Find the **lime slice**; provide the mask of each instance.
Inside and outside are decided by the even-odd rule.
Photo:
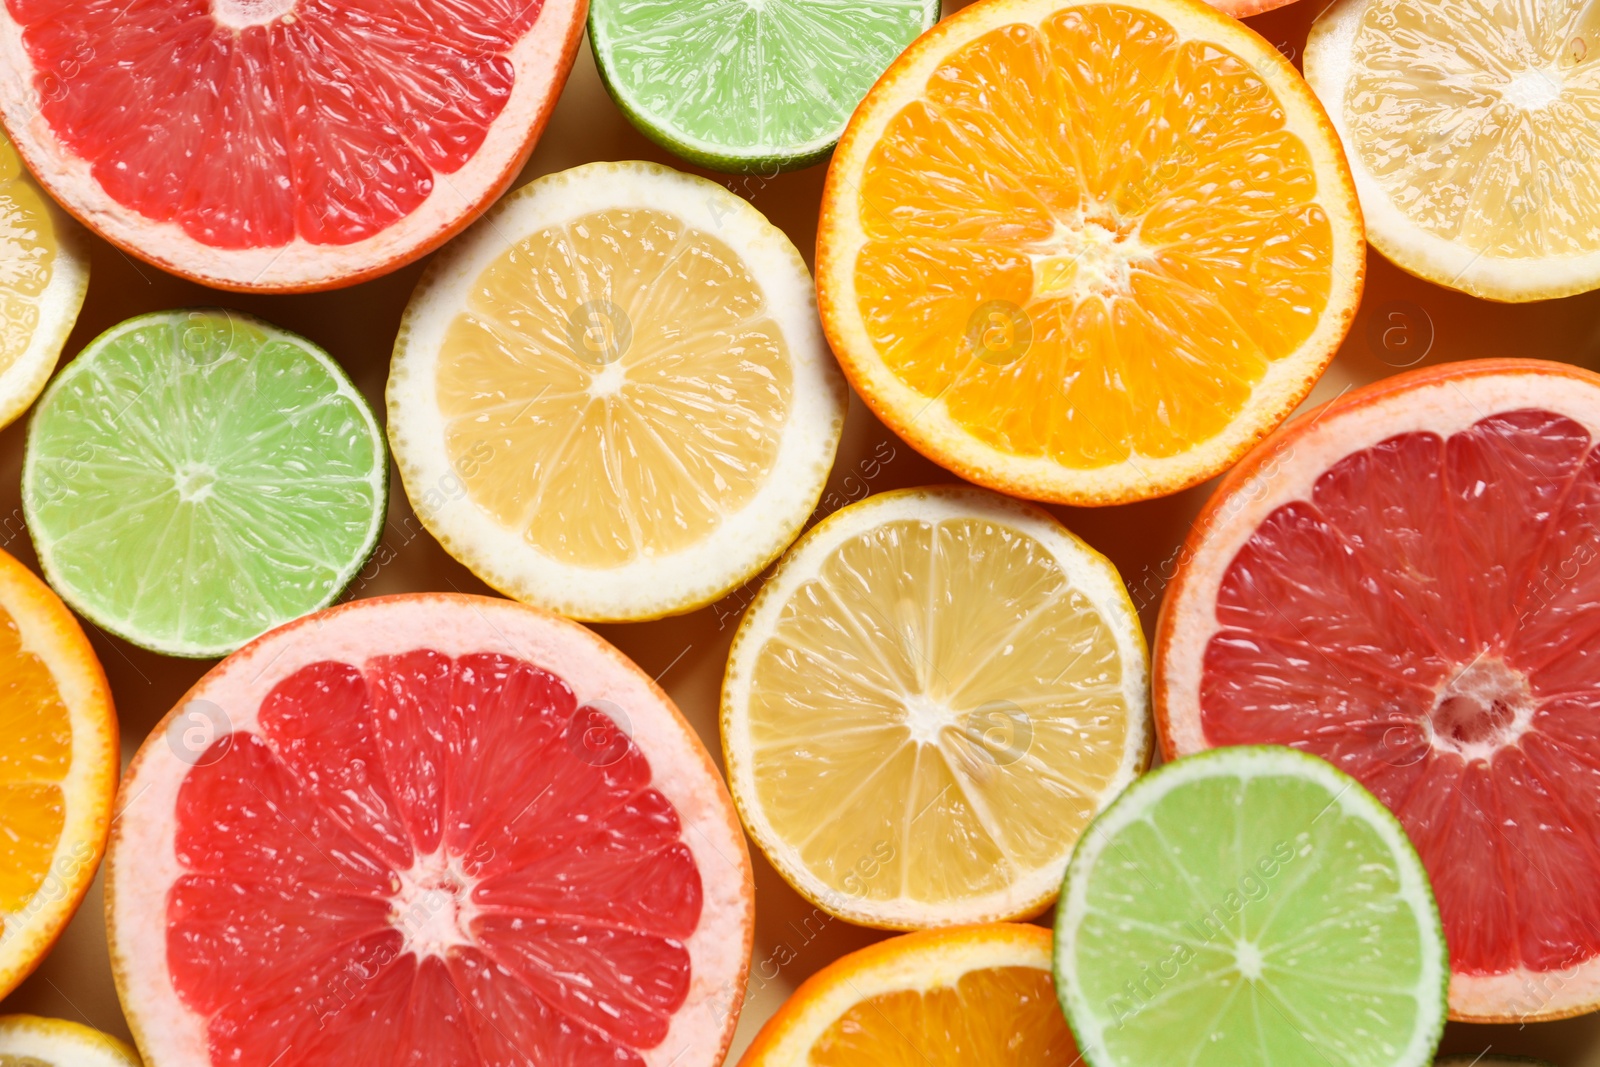
[[[375,547],[385,517],[388,463],[379,428],[365,401],[330,356],[305,340],[240,313],[218,310],[158,312],[128,320],[96,338],[50,385],[30,423],[23,474],[24,511],[45,575],[70,605],[104,628],[154,651],[197,658],[226,654],[266,630],[335,601]]]
[[[812,165],[824,158],[838,140],[851,113],[892,60],[938,19],[938,0],[730,0],[593,0],[588,11],[591,46],[601,77],[620,109],[645,136],[680,156],[710,168],[739,172],[770,172]]]
[[[1555,1067],[1548,1061],[1529,1057],[1513,1056],[1490,1056],[1485,1053],[1476,1055],[1466,1054],[1443,1057],[1436,1061],[1435,1067]]]
[[[1220,748],[1167,765],[1136,782],[1084,833],[1067,870],[1056,926],[1057,992],[1091,1067],[1132,1067],[1177,1060],[1193,1067],[1412,1067],[1430,1063],[1444,1027],[1449,966],[1438,911],[1422,864],[1395,818],[1358,783],[1322,760],[1284,747]]]

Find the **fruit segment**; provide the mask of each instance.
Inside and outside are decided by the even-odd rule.
[[[200,756],[178,793],[176,849],[183,871],[167,895],[167,950],[173,986],[184,1005],[204,1018],[211,1061],[265,1067],[289,1047],[304,1064],[557,1062],[575,1067],[643,1065],[639,1050],[660,1046],[693,978],[685,941],[701,921],[702,885],[676,810],[652,785],[651,765],[604,711],[579,704],[563,679],[511,656],[485,653],[454,657],[422,649],[356,664],[328,661],[303,667],[276,685],[262,706],[258,732],[233,732]],[[597,752],[589,741],[599,734],[618,742]]]
[[[0,608],[0,665],[4,666],[5,685],[0,697],[0,844],[0,938],[9,930],[8,914],[22,911],[38,892],[50,869],[64,826],[67,807],[62,787],[72,764],[72,725],[55,681],[38,655],[24,646],[15,618]]]
[[[29,179],[13,146],[0,134],[0,374],[5,374],[26,351],[40,323],[39,301],[50,282],[57,254],[54,224],[42,193]]]
[[[1593,680],[1600,621],[1594,610],[1600,577],[1594,565],[1600,529],[1600,455],[1584,425],[1546,410],[1519,409],[1492,413],[1457,434],[1406,433],[1342,457],[1317,479],[1309,497],[1276,507],[1241,549],[1222,578],[1215,610],[1220,628],[1206,646],[1200,705],[1205,738],[1214,745],[1267,741],[1294,745],[1324,756],[1360,779],[1395,811],[1422,855],[1437,891],[1455,971],[1469,975],[1561,970],[1600,952],[1600,911],[1591,888],[1600,877],[1600,770],[1595,766],[1596,714]]]
[[[968,972],[950,986],[885,993],[863,999],[832,1023],[811,1048],[808,1062],[816,1067],[856,1067],[868,1063],[885,1067],[959,1067],[963,1065],[1071,1063],[1077,1053],[1055,1000],[1049,973],[1028,966],[990,968]]]
[[[1183,39],[1160,15],[1128,7],[1097,3],[1055,13],[1037,27],[1020,24],[993,29],[950,54],[928,79],[925,96],[894,114],[864,165],[858,222],[867,239],[853,264],[860,311],[868,336],[891,374],[923,396],[940,399],[956,424],[984,444],[1018,457],[1044,457],[1071,468],[1100,468],[1138,457],[1171,457],[1217,435],[1240,414],[1274,363],[1301,349],[1327,309],[1333,280],[1334,237],[1311,156],[1274,91],[1245,60],[1214,43]]]
[[[437,176],[455,173],[477,152],[510,95],[515,73],[506,53],[535,24],[541,1],[443,0],[228,0],[130,4],[105,0],[7,0],[9,15],[20,25],[44,119],[65,146],[91,164],[94,177],[116,202],[155,222],[174,222],[198,242],[221,249],[276,248],[298,237],[313,244],[343,245],[371,237],[412,212],[431,192]]]
[[[535,233],[501,254],[483,271],[446,333],[438,356],[437,393],[449,457],[472,499],[540,552],[573,566],[600,568],[676,553],[702,541],[751,500],[772,473],[793,396],[793,355],[760,287],[742,258],[722,240],[665,211],[642,208],[599,211]]]

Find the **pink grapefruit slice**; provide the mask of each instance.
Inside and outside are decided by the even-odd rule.
[[[1451,952],[1451,1017],[1475,1022],[1562,1018],[1600,1007],[1600,699],[1600,376],[1571,366],[1520,360],[1455,363],[1395,377],[1340,398],[1262,443],[1225,480],[1193,527],[1159,625],[1155,681],[1158,727],[1168,759],[1218,745],[1286,744],[1324,757],[1362,782],[1394,811],[1419,851],[1433,883]]]
[[[0,13],[0,114],[20,153],[50,192],[74,214],[115,244],[171,272],[223,289],[284,291],[332,288],[382,274],[438,246],[479,214],[520,171],[561,90],[579,42],[586,5],[582,0],[187,0],[142,3],[95,0],[5,0]]]
[[[130,767],[109,858],[107,913],[112,959],[122,1003],[146,1061],[168,1067],[347,1067],[352,1064],[559,1065],[566,1067],[715,1067],[726,1053],[739,1012],[753,933],[752,869],[730,799],[703,746],[663,692],[615,649],[577,624],[505,600],[426,594],[364,600],[310,616],[265,635],[209,672],[146,741]]]

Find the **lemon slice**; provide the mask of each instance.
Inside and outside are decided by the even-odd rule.
[[[1054,899],[1074,843],[1087,822],[1148,764],[1151,734],[1146,694],[1147,652],[1132,604],[1113,566],[1040,510],[982,490],[943,487],[884,493],[843,509],[810,531],[785,558],[750,607],[733,643],[722,695],[723,734],[729,782],[746,827],[780,873],[811,902],[850,921],[898,930],[1036,915]]]
[[[139,1067],[141,1061],[134,1051],[121,1041],[82,1025],[70,1021],[19,1014],[0,1016],[0,1067]]]
[[[792,541],[817,503],[837,449],[848,393],[820,333],[810,275],[794,246],[753,207],[717,184],[648,163],[600,163],[539,179],[510,196],[435,262],[411,300],[397,338],[388,392],[390,438],[406,490],[423,523],[449,551],[492,586],[525,602],[591,621],[655,618],[704,606],[759,572]]]
[[[0,131],[0,427],[10,423],[30,405],[46,383],[77,318],[88,286],[88,244],[82,230],[41,191],[5,134]]]
[[[1586,0],[1507,5],[1481,0],[1341,0],[1319,17],[1308,38],[1305,75],[1324,104],[1349,153],[1371,244],[1403,269],[1436,283],[1490,299],[1515,302],[1546,299],[1600,288],[1600,6]]]

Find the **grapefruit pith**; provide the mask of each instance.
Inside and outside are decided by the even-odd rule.
[[[742,996],[753,928],[750,862],[729,799],[702,744],[652,681],[604,641],[574,623],[500,599],[427,594],[365,600],[307,617],[262,637],[209,672],[145,743],[128,771],[129,793],[114,834],[107,887],[108,932],[121,1000],[145,1058],[166,1067],[301,1065],[558,1063],[572,1067],[714,1067],[728,1048]]]
[[[165,269],[211,286],[239,290],[307,290],[346,285],[386,272],[429,251],[463,227],[505,188],[521,168],[564,83],[579,41],[585,0],[186,0],[175,3],[128,3],[103,0],[6,0],[0,11],[0,113],[22,156],[44,184],[70,211],[115,244]]]
[[[1600,376],[1571,366],[1519,359],[1450,364],[1392,378],[1328,404],[1261,445],[1226,479],[1194,526],[1159,625],[1154,694],[1163,749],[1169,758],[1220,745],[1280,743],[1318,754],[1354,776],[1393,810],[1417,847],[1435,889],[1451,954],[1451,1016],[1472,1021],[1533,1020],[1579,1014],[1600,1005],[1600,908],[1592,889],[1600,874],[1600,431]]]

